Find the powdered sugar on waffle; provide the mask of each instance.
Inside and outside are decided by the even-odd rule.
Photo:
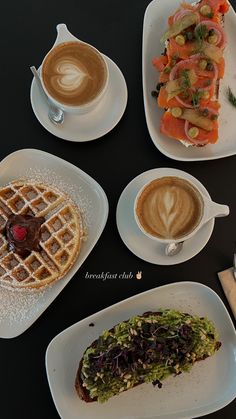
[[[83,219],[83,225],[86,230],[91,224],[91,202],[84,192],[82,186],[69,183],[66,182],[64,178],[60,176],[52,170],[44,168],[45,169],[35,167],[27,170],[24,178],[29,181],[37,183],[45,183],[54,187],[65,194],[70,197],[79,208]]]
[[[20,290],[0,287],[0,322],[2,329],[6,328],[7,329],[11,326],[17,329],[17,325],[21,325],[25,323],[29,324],[29,319],[33,320],[37,318],[45,308],[45,298],[51,294],[52,285],[39,290]],[[83,219],[83,229],[88,230],[91,224],[92,204],[80,185],[71,184],[67,182],[63,178],[53,171],[45,168],[39,168],[35,167],[27,170],[19,180],[24,180],[35,183],[42,183],[50,185],[68,196],[78,206]]]

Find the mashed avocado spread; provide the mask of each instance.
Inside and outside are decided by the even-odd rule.
[[[171,375],[177,375],[190,370],[195,362],[206,358],[214,354],[221,344],[217,341],[218,335],[214,326],[208,319],[173,310],[166,309],[155,313],[152,312],[133,317],[116,325],[113,329],[104,331],[102,335],[84,352],[81,374],[83,385],[87,390],[91,398],[103,403],[115,395],[138,384],[151,382],[160,388],[162,380]]]

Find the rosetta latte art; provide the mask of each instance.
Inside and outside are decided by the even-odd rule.
[[[73,106],[80,106],[88,103],[94,100],[102,91],[106,83],[107,77],[107,69],[103,58],[97,50],[86,43],[76,42],[67,42],[60,44],[51,50],[44,60],[42,71],[43,81],[46,89],[50,96],[62,104]]]
[[[200,221],[202,213],[202,200],[199,193],[195,189],[189,182],[173,177],[174,178],[168,177],[164,178],[158,179],[147,186],[139,198],[137,206],[137,214],[140,222],[144,229],[148,233],[160,238],[169,239],[178,239],[192,232]]]

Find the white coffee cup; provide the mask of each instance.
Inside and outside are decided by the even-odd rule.
[[[213,218],[227,216],[229,213],[229,207],[225,205],[218,204],[207,197],[201,192],[196,184],[192,181],[183,177],[179,176],[170,176],[162,176],[146,183],[139,191],[136,196],[134,203],[134,217],[138,227],[146,236],[160,243],[166,244],[171,243],[177,243],[185,241],[189,239],[195,235],[207,222]],[[138,206],[140,202],[140,198],[145,200],[144,196],[144,192],[149,190],[146,188],[151,188],[156,180],[161,181],[168,178],[179,179],[185,183],[190,185],[193,189],[192,190],[200,200],[202,205],[201,208],[201,213],[195,227],[187,233],[177,238],[171,237],[168,238],[160,237],[147,231],[142,223],[141,224],[140,218],[137,213]],[[171,200],[169,196],[167,200],[166,206],[170,209],[170,204]],[[178,219],[176,214],[176,220]],[[173,217],[172,222],[173,224]]]
[[[43,59],[42,65],[40,69],[40,76],[43,88],[46,94],[52,103],[66,112],[76,114],[85,114],[94,110],[104,97],[107,92],[108,83],[109,79],[109,71],[107,63],[102,53],[99,52],[96,48],[91,45],[80,40],[70,33],[67,28],[66,24],[58,24],[56,28],[57,28],[57,37],[53,46]],[[43,79],[42,72],[43,67],[45,62],[47,58],[56,47],[61,44],[69,43],[72,42],[77,42],[81,44],[86,45],[91,48],[98,53],[103,63],[106,70],[106,79],[101,91],[99,91],[99,94],[92,100],[86,103],[79,105],[71,105],[63,103],[58,100],[54,97],[50,93],[46,87]]]

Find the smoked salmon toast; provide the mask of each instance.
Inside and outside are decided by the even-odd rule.
[[[159,73],[159,81],[153,94],[157,99],[158,106],[165,111],[162,117],[160,129],[161,133],[169,137],[180,141],[187,146],[204,146],[209,143],[215,143],[218,139],[218,120],[220,105],[218,98],[220,80],[224,77],[225,63],[223,55],[226,44],[226,36],[223,29],[224,15],[229,10],[229,4],[227,0],[202,0],[197,3],[191,4],[182,1],[179,7],[168,19],[168,27],[160,41],[165,43],[165,49],[162,55],[153,59],[153,64]]]

